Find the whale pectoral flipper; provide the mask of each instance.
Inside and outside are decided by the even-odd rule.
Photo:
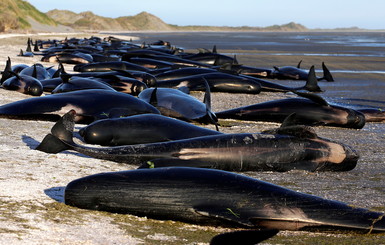
[[[190,94],[190,89],[186,86],[182,86],[177,88],[179,89],[177,90],[184,92],[182,93]]]
[[[292,113],[287,117],[286,118],[279,128],[265,130],[261,132],[267,134],[274,134],[289,135],[294,136],[299,138],[303,138],[314,139],[318,137],[315,131],[312,127],[304,125],[299,125],[295,124],[297,123],[296,119],[297,117],[296,113]]]
[[[322,97],[316,94],[312,93],[308,93],[297,91],[292,91],[292,92],[301,97],[309,99],[314,102],[320,105],[326,106],[330,106],[328,102]]]
[[[204,207],[193,207],[192,210],[193,211],[198,214],[204,216],[209,217],[215,219],[220,219],[228,221],[232,223],[236,223],[243,226],[248,227],[255,227],[255,225],[251,222],[247,216],[243,217],[230,207],[227,208],[223,207],[220,209],[218,209],[218,206],[209,207],[211,206],[208,206]]]

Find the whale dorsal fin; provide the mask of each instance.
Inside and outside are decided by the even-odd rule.
[[[218,56],[216,56],[214,62],[213,66],[214,65],[215,66],[219,66],[220,62],[220,57]]]
[[[33,51],[37,52],[41,50],[39,50],[38,41],[36,40],[34,44],[34,48]]]
[[[58,68],[56,71],[52,76],[53,78],[60,77],[61,74],[67,74],[64,68],[63,64],[60,60],[59,57],[56,56],[56,58],[58,62],[59,63]]]
[[[3,72],[1,73],[2,75],[0,82],[1,85],[6,79],[7,79],[13,76],[14,75],[10,72],[12,72],[12,69],[11,60],[9,56],[6,62],[6,65]]]
[[[302,61],[301,59],[297,65],[297,68],[300,69],[300,68]]]
[[[155,87],[152,92],[151,95],[149,103],[155,107],[156,107],[158,103],[157,98],[157,87]]]
[[[57,70],[60,70],[60,78],[62,79],[63,83],[69,83],[70,79],[71,79],[72,75],[67,73],[65,70],[63,65],[59,58],[57,56],[58,63],[59,61],[59,67],[61,67]]]
[[[28,39],[27,45],[26,52],[32,52],[31,43],[32,40],[30,39]]]
[[[32,77],[37,78],[37,71],[36,64],[33,65],[33,70]]]
[[[305,85],[304,88],[309,91],[314,92],[322,92],[321,88],[318,85],[318,81],[315,72],[315,68],[313,64],[309,70],[308,77]]]
[[[204,83],[206,88],[204,97],[203,102],[205,104],[206,108],[206,113],[209,118],[209,119],[215,126],[217,131],[219,131],[217,120],[218,122],[218,120],[216,116],[211,110],[211,94],[210,87],[206,79],[203,76]]]
[[[236,64],[234,65],[239,64],[237,58],[235,54],[233,60],[233,64]]]
[[[334,80],[334,79],[328,68],[326,66],[324,62],[322,62],[323,75],[323,79],[324,79],[329,82],[333,82]]]
[[[210,87],[207,81],[203,76],[202,78],[203,80],[206,88],[204,97],[203,102],[206,106],[207,109],[210,110],[211,110],[211,98]]]
[[[6,65],[4,69],[4,71],[9,71],[7,72],[12,71],[12,63],[10,57],[8,56],[6,63]],[[4,75],[4,72],[3,73]]]
[[[216,45],[214,45],[212,50],[213,51],[211,52],[216,54],[217,53],[217,49]]]

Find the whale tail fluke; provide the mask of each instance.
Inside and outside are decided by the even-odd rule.
[[[334,80],[334,79],[328,68],[326,66],[324,62],[322,62],[323,76],[323,78],[321,78],[329,82],[333,82]]]
[[[37,146],[36,150],[42,151],[48,153],[58,153],[66,150],[71,149],[70,144],[73,143],[73,131],[75,123],[74,120],[76,113],[74,110],[71,110],[63,116],[51,129],[51,133],[46,135],[42,142]]]
[[[58,138],[55,136],[51,134],[47,134],[41,143],[37,146],[36,150],[42,151],[46,153],[54,154],[70,149],[69,147]]]

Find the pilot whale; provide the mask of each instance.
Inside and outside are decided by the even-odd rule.
[[[37,120],[56,121],[69,110],[73,109],[77,111],[76,122],[88,124],[96,120],[109,118],[111,113],[117,116],[125,116],[146,113],[151,113],[160,114],[160,112],[153,106],[131,95],[123,93],[101,89],[90,89],[49,95],[38,97],[30,98],[6,104],[0,106],[0,118],[5,118],[31,120]]]
[[[105,146],[127,145],[131,144],[148,143],[177,140],[182,139],[210,135],[223,134],[220,132],[201,127],[176,119],[156,114],[142,114],[126,117],[105,119],[96,121],[80,129],[79,133],[87,144],[97,144]]]
[[[210,135],[166,142],[108,147],[89,147],[73,142],[74,119],[77,114],[72,109],[57,122],[36,149],[48,153],[56,153],[66,150],[72,150],[96,158],[137,165],[143,165],[142,167],[187,166],[214,168],[232,171],[288,171],[294,169],[313,171],[348,171],[355,167],[359,157],[357,153],[350,147],[346,145],[318,137],[309,127],[296,127],[280,128],[277,134],[251,133]]]
[[[258,121],[263,121],[276,122],[280,123],[292,113],[296,114],[297,123],[314,126],[319,125],[333,126],[359,129],[363,128],[366,122],[364,114],[356,110],[341,106],[329,104],[325,99],[318,95],[309,93],[295,92],[300,97],[289,98],[264,102],[222,111],[215,112],[217,118],[226,119],[232,119]]]
[[[196,224],[253,229],[262,228],[282,230],[333,231],[346,231],[372,233],[379,232],[385,232],[385,214],[368,210],[337,201],[325,199],[320,197],[295,191],[250,177],[221,170],[178,167],[129,170],[125,171],[95,174],[74,180],[66,186],[64,195],[65,203],[79,208],[129,214],[164,220],[176,220]]]

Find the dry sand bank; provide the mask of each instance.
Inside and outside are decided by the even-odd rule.
[[[33,150],[49,131],[54,123],[0,119],[0,210],[1,214],[0,223],[0,244],[205,244],[216,234],[228,230],[223,228],[207,227],[168,221],[159,221],[128,215],[121,215],[76,209],[50,198],[61,200],[64,186],[73,179],[100,172],[115,171],[137,168],[135,166],[94,159],[72,152],[68,152],[52,155]],[[250,172],[245,174],[299,191],[349,203],[353,205],[385,212],[385,157],[384,153],[385,133],[385,124],[377,123],[369,123],[361,130],[326,127],[315,128],[319,135],[346,143],[354,147],[362,155],[357,168],[349,172],[339,173],[310,173],[302,171],[293,171],[284,173],[262,172],[264,173]],[[329,234],[321,233],[296,232],[280,232],[278,236],[268,241],[269,244],[329,244],[333,243],[352,244],[385,244],[385,235],[379,235]],[[212,95],[213,110],[218,110],[291,96],[287,94],[263,93],[259,95],[240,95],[217,93]],[[20,48],[25,48],[26,37],[8,37],[0,40],[0,69],[3,70],[7,56],[11,57],[13,64],[21,63],[32,64],[39,61],[39,55],[33,58],[17,57]],[[222,132],[259,132],[264,129],[279,126],[273,123],[241,122],[226,120],[227,127],[220,127]],[[260,55],[241,57],[242,62],[256,65],[264,59],[287,64],[293,61],[297,62],[297,57],[276,57]],[[19,93],[0,89],[0,105],[29,97]],[[360,79],[364,82],[373,79],[384,82],[382,77],[343,77],[339,75],[337,79]],[[356,59],[337,62],[340,67],[355,65]],[[197,97],[202,98],[202,93],[194,93]],[[335,60],[331,59],[329,63],[334,65]],[[64,38],[68,34],[56,36]],[[88,34],[79,34],[82,38]],[[377,59],[373,64],[381,63]],[[44,63],[45,67],[53,64]]]

